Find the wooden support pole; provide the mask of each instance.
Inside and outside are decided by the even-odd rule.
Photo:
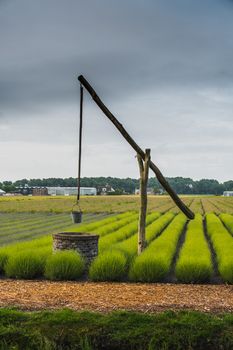
[[[140,154],[141,158],[145,161],[145,154],[144,152],[129,134],[123,126],[117,119],[104,104],[96,93],[95,91],[85,78],[81,75],[77,78],[83,86],[84,86],[98,106],[103,112],[106,116],[115,126],[126,140],[138,154]],[[182,201],[171,187],[157,166],[150,160],[149,165],[151,169],[155,174],[158,180],[163,187],[168,193],[176,204],[190,220],[194,218],[194,214]]]
[[[146,149],[145,152],[145,160],[144,162],[140,154],[137,154],[137,158],[139,166],[140,176],[140,211],[139,215],[138,234],[138,255],[140,255],[145,248],[146,246],[146,239],[145,235],[146,225],[147,201],[147,192],[148,176],[149,172],[150,154],[150,149]]]

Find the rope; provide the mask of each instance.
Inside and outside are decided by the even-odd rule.
[[[78,191],[77,196],[77,204],[78,204],[80,197],[80,191],[81,173],[81,164],[82,146],[82,135],[83,117],[83,87],[80,83],[80,115],[79,132],[79,146],[78,163],[78,170],[77,187]]]

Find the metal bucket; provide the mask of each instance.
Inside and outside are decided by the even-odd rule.
[[[72,216],[73,223],[81,223],[82,221],[82,212],[80,211],[72,211],[71,214],[71,218]]]

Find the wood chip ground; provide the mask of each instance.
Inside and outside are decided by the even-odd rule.
[[[23,310],[32,310],[53,309],[68,308],[76,310],[89,310],[103,312],[107,312],[115,310],[125,310],[145,312],[155,312],[169,310],[195,310],[207,312],[233,312],[233,286],[227,285],[195,285],[173,284],[146,284],[124,283],[102,283],[80,282],[60,282],[38,281],[6,280],[0,280],[0,307],[17,307]]]

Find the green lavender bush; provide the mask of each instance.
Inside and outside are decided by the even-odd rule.
[[[34,252],[27,251],[25,252],[20,252],[10,256],[6,263],[5,268],[5,273],[7,277],[11,277],[21,279],[32,279],[37,277],[41,277],[43,275],[45,264],[45,259],[38,254]]]
[[[125,277],[126,273],[127,260],[125,256],[122,252],[118,251],[107,251],[102,254],[101,254],[95,259],[91,265],[89,272],[89,276],[91,280],[96,281],[119,281],[123,279]]]
[[[75,280],[79,279],[82,275],[84,271],[84,261],[82,257],[76,252],[71,250],[65,250],[63,251],[59,251],[53,254],[47,259],[45,269],[45,278],[52,280]]]
[[[177,279],[181,282],[188,283],[196,283],[205,282],[209,280],[213,274],[213,270],[211,258],[211,254],[206,240],[204,234],[203,224],[201,214],[196,214],[195,219],[189,222],[186,233],[185,241],[181,250],[179,258],[176,267],[175,271]]]

